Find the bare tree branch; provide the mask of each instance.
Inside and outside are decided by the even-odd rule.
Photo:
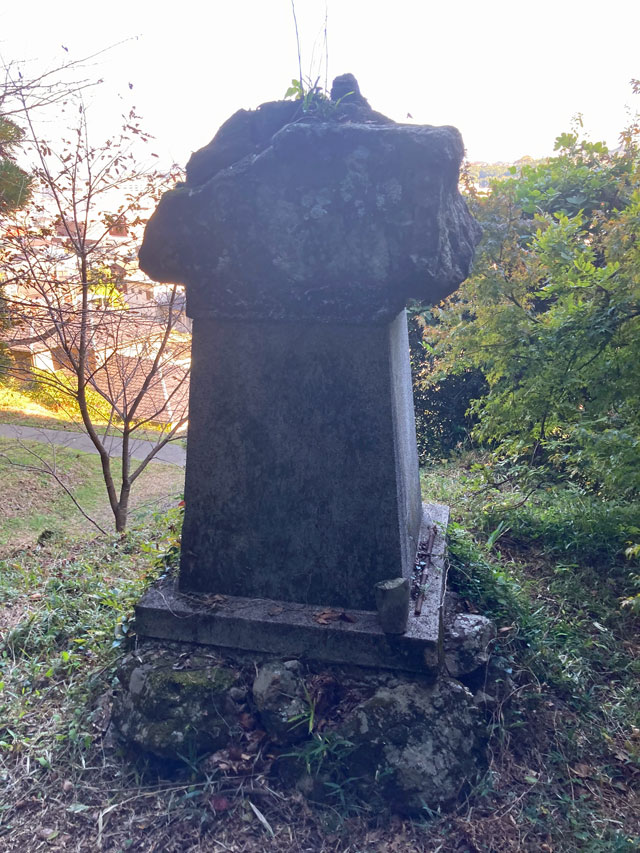
[[[39,473],[44,473],[52,477],[65,492],[82,515],[87,520],[94,526],[104,535],[108,534],[82,507],[73,493],[64,482],[57,472],[55,462],[55,446],[52,445],[54,461],[53,466],[45,459],[18,439],[17,443],[20,447],[29,454],[36,458],[40,464],[37,466],[19,462],[13,459],[4,452],[0,452],[0,459],[4,459],[11,466]]]
[[[190,337],[183,313],[185,295],[177,285],[159,291],[162,305],[149,298],[153,285],[143,278],[137,267],[137,245],[145,223],[162,189],[172,184],[175,175],[156,175],[137,165],[130,151],[132,136],[143,133],[133,110],[119,135],[99,146],[91,144],[81,92],[77,92],[78,126],[65,146],[57,151],[38,136],[32,114],[31,91],[14,88],[10,98],[20,103],[36,160],[35,171],[38,188],[27,211],[9,218],[0,230],[0,276],[13,291],[4,301],[13,325],[2,337],[15,358],[5,375],[26,378],[22,362],[32,359],[38,367],[33,377],[67,411],[74,411],[99,454],[107,494],[118,531],[125,530],[131,486],[146,466],[186,423],[186,391],[189,379]],[[133,470],[131,463],[131,437],[152,426],[158,437],[152,449]],[[120,471],[115,468],[108,437],[116,432],[121,436]],[[114,222],[121,233],[114,236]]]

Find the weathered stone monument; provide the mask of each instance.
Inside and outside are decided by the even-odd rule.
[[[148,225],[140,256],[141,267],[155,280],[186,285],[188,315],[193,318],[193,351],[182,554],[178,583],[149,591],[137,609],[138,633],[145,636],[425,672],[437,669],[442,585],[438,564],[443,536],[436,537],[427,599],[421,617],[410,616],[405,634],[384,634],[376,613],[376,583],[412,576],[419,540],[438,519],[421,505],[405,309],[410,298],[433,303],[452,292],[467,275],[479,232],[456,188],[464,147],[456,129],[397,124],[371,110],[353,78],[347,74],[335,82],[332,101],[321,99],[305,114],[299,102],[274,102],[232,116],[209,145],[191,157],[185,183],[165,195]]]
[[[271,771],[315,800],[339,791],[375,809],[387,807],[411,815],[453,804],[482,768],[485,729],[480,709],[487,700],[487,654],[496,632],[489,620],[444,606],[443,556],[447,508],[421,504],[405,311],[409,298],[434,302],[454,290],[467,274],[479,232],[456,189],[463,147],[456,129],[398,125],[371,110],[350,74],[335,81],[331,99],[312,98],[305,113],[300,102],[278,102],[235,114],[188,164],[186,182],[165,196],[148,224],[140,264],[153,279],[186,284],[188,313],[193,319],[193,362],[181,564],[178,578],[166,578],[144,595],[137,608],[137,634],[144,639],[120,664],[112,720],[124,743],[159,759],[179,762],[207,754],[216,767],[235,766],[229,757],[240,754],[258,774]],[[304,756],[325,743],[329,768],[312,770]],[[416,599],[406,619],[411,586]],[[321,714],[322,733],[313,728]]]

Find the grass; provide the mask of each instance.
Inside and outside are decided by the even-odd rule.
[[[0,423],[11,425],[80,432],[85,431],[80,417],[59,407],[45,406],[15,385],[4,385],[0,383]],[[146,426],[135,431],[135,439],[148,440],[156,442],[163,436],[163,427]],[[104,435],[108,424],[104,418],[94,417],[94,422],[99,434]],[[117,427],[110,427],[109,434],[116,436],[121,434]],[[187,446],[184,438],[175,439],[183,446]]]
[[[7,552],[37,543],[38,537],[45,531],[75,535],[95,535],[96,529],[80,512],[50,474],[40,470],[48,466],[53,469],[71,491],[83,510],[106,530],[113,528],[113,517],[108,502],[99,456],[59,446],[29,441],[18,441],[0,437],[0,477],[2,481],[2,503],[0,507],[0,556]],[[130,510],[133,521],[150,505],[154,506],[163,499],[170,500],[182,490],[184,471],[175,466],[152,462],[134,484]],[[119,464],[115,461],[114,466],[117,474]]]
[[[510,698],[495,711],[492,726],[490,774],[467,812],[472,838],[477,850],[634,851],[640,848],[640,695],[640,646],[637,615],[621,605],[629,593],[634,570],[623,557],[624,544],[637,523],[638,507],[627,503],[600,500],[559,486],[506,513],[494,513],[485,493],[473,497],[473,456],[423,471],[423,484],[431,499],[444,499],[454,505],[456,521],[450,531],[450,582],[474,610],[493,616],[499,629],[494,654],[503,661],[513,680]]]
[[[589,551],[555,550],[550,528],[570,530],[571,496],[555,494],[519,529],[516,515],[508,518],[497,536],[476,503],[468,499],[473,458],[423,471],[425,498],[450,502],[454,517],[450,538],[450,580],[470,609],[492,614],[499,631],[494,651],[509,677],[504,693],[486,718],[490,730],[489,773],[452,815],[425,813],[425,819],[412,822],[386,814],[351,814],[345,803],[319,809],[272,779],[249,773],[225,775],[194,768],[166,777],[120,754],[108,731],[114,669],[131,632],[131,609],[146,580],[156,572],[159,555],[176,549],[176,514],[150,516],[124,538],[71,541],[61,537],[11,555],[0,566],[0,782],[0,850],[209,851],[314,851],[328,853],[392,853],[405,850],[435,853],[634,853],[640,847],[640,727],[638,693],[640,645],[633,613],[621,607],[630,568],[616,558],[589,560]],[[532,533],[546,525],[543,539]],[[267,831],[254,806],[271,828]],[[607,510],[613,527],[614,507]]]

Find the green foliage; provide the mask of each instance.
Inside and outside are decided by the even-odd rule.
[[[81,414],[77,399],[76,382],[75,377],[62,370],[52,372],[31,368],[33,378],[26,390],[30,398],[41,405],[54,411],[60,411],[77,423],[81,423]],[[114,420],[113,415],[113,408],[104,398],[101,394],[89,387],[86,392],[88,409],[91,415],[92,419],[106,423]]]
[[[283,754],[280,758],[294,758],[303,763],[308,774],[317,777],[321,771],[330,773],[331,778],[340,776],[346,757],[354,750],[354,743],[333,731],[310,731],[310,738],[306,739],[293,751]]]
[[[164,519],[145,530],[107,541],[79,544],[53,537],[35,551],[20,553],[0,563],[0,604],[11,607],[18,619],[3,635],[0,654],[0,768],[25,755],[44,769],[53,769],[76,755],[78,763],[97,738],[90,711],[91,702],[106,686],[105,679],[130,632],[134,605],[147,582],[158,573],[144,547],[158,535],[165,536]]]
[[[0,115],[0,216],[24,206],[30,198],[32,178],[15,163],[15,150],[21,143],[24,135],[22,130],[13,122]]]
[[[512,164],[503,162],[494,163],[480,162],[474,162],[466,163],[464,167],[464,173],[467,183],[475,185],[482,190],[489,189],[492,182],[498,179],[505,178],[517,174],[526,166],[535,164],[535,162],[529,155],[521,158]]]
[[[476,520],[487,534],[501,524],[508,528],[510,539],[517,542],[526,542],[537,547],[548,556],[583,563],[606,565],[621,564],[631,541],[640,537],[640,507],[638,503],[603,499],[573,485],[555,486],[535,492],[526,502],[518,501],[514,508],[505,510],[504,506],[495,501],[487,502]],[[636,563],[639,555],[630,554],[629,559]]]
[[[640,385],[636,378],[640,359],[640,170],[636,137],[622,150],[611,154],[603,144],[580,141],[576,134],[565,134],[557,140],[558,155],[538,164],[524,166],[518,176],[496,182],[489,197],[472,199],[473,211],[485,231],[472,276],[454,297],[432,311],[427,324],[435,330],[431,385],[477,370],[487,381],[488,393],[479,392],[469,411],[477,420],[473,437],[494,450],[495,462],[528,479],[530,485],[559,478],[568,479],[596,494],[634,496],[640,492]]]
[[[302,113],[313,115],[323,119],[328,119],[334,116],[343,100],[353,93],[349,92],[334,102],[327,92],[318,85],[318,78],[314,82],[307,79],[293,79],[291,85],[285,93],[284,98],[287,99],[291,98],[300,102]]]
[[[514,511],[489,535],[496,518],[484,516],[478,519],[490,540],[484,545],[457,523],[449,529],[450,583],[473,608],[495,620],[500,631],[492,652],[505,660],[512,671],[523,673],[524,679],[552,686],[594,727],[593,737],[602,745],[602,736],[595,720],[599,714],[610,714],[637,727],[640,720],[631,687],[640,672],[633,658],[633,643],[626,649],[625,640],[634,636],[634,607],[622,606],[629,583],[628,570],[619,562],[614,562],[606,535],[621,525],[612,507],[607,518],[596,501],[577,531],[572,529],[585,505],[571,508],[572,495],[558,490],[547,495],[544,508],[526,506]],[[605,701],[597,698],[606,693],[604,678],[614,694]],[[640,749],[634,760],[640,764]],[[589,529],[600,523],[602,530]]]
[[[292,79],[290,86],[285,93],[284,98],[285,99],[303,100],[305,96],[305,88],[302,80],[296,79]]]
[[[447,530],[450,562],[450,580],[454,588],[475,606],[481,612],[496,620],[501,625],[518,624],[521,628],[529,621],[530,611],[526,588],[513,572],[511,567],[505,567],[498,561],[492,561],[488,555],[459,524],[452,523]]]
[[[23,131],[14,123],[0,114],[0,220],[8,213],[18,210],[28,203],[31,194],[33,178],[17,165],[15,161],[15,150],[20,144],[23,138]],[[0,272],[0,330],[8,324],[8,316],[2,295],[2,286],[3,276]],[[0,343],[0,371],[6,367],[6,355],[3,344]]]
[[[453,451],[467,444],[477,418],[470,409],[471,401],[485,393],[486,385],[482,372],[474,368],[457,373],[448,373],[440,368],[434,346],[439,338],[440,330],[429,322],[430,316],[410,308],[409,338],[418,452],[421,464],[427,464],[428,460],[446,457]]]
[[[107,307],[113,309],[124,309],[126,306],[121,293],[118,287],[118,283],[111,269],[104,264],[99,264],[89,270],[87,278],[89,293],[93,301],[98,301],[103,307]]]

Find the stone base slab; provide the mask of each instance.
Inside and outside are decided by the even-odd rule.
[[[385,634],[379,626],[377,612],[329,607],[293,602],[198,593],[188,594],[178,591],[175,580],[159,582],[145,594],[136,607],[136,628],[139,637],[171,640],[341,663],[394,669],[425,674],[438,672],[442,654],[442,612],[445,582],[444,563],[449,508],[441,505],[424,504],[420,541],[428,539],[430,527],[434,522],[439,529],[433,544],[422,613],[418,618],[411,609],[406,633],[398,636]]]

